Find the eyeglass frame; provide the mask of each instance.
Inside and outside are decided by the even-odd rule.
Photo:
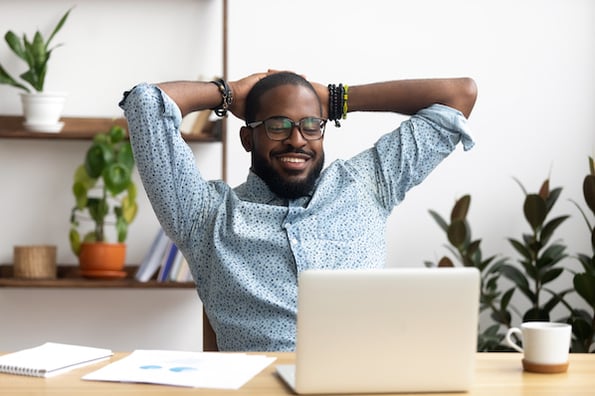
[[[322,139],[325,133],[327,119],[312,116],[303,118],[297,121],[297,122],[288,117],[282,116],[273,116],[266,119],[260,121],[256,121],[246,124],[246,126],[252,129],[256,128],[259,126],[264,125],[265,132],[268,138],[274,141],[282,141],[288,139],[291,135],[293,129],[297,127],[300,134],[306,141],[316,141]],[[266,123],[268,121],[272,119],[280,119],[289,120],[291,123],[291,127],[287,135],[279,139],[270,136]],[[302,121],[307,119],[313,119],[318,120],[321,125],[320,129],[321,131],[320,136],[313,139],[303,133],[301,126]]]

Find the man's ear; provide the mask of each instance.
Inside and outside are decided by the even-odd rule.
[[[241,127],[240,132],[240,137],[242,145],[246,151],[247,152],[251,152],[253,148],[252,129],[247,127]]]

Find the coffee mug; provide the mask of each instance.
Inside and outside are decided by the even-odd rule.
[[[523,367],[526,371],[544,373],[558,373],[565,372],[568,367],[568,361],[571,337],[571,327],[569,324],[550,322],[526,322],[521,324],[520,329],[515,327],[509,329],[506,335],[506,342],[513,348],[522,353],[524,357],[522,361]],[[517,345],[512,338],[513,333],[519,335],[522,340],[522,348]]]

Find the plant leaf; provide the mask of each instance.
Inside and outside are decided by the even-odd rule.
[[[506,310],[513,295],[515,290],[516,289],[512,288],[503,294],[501,301],[501,308],[502,310]]]
[[[545,200],[540,196],[536,194],[530,194],[526,196],[523,208],[525,217],[531,226],[533,230],[537,230],[541,225],[545,219],[547,214],[546,205]]]
[[[592,175],[588,175],[584,178],[583,185],[583,192],[584,198],[587,204],[591,211],[595,214],[595,175],[591,174]]]
[[[445,256],[441,258],[438,263],[438,267],[442,268],[446,268],[455,267],[451,259]]]
[[[429,210],[429,212],[432,217],[440,227],[445,233],[448,231],[448,224],[438,213],[433,210]]]
[[[106,187],[109,192],[114,196],[126,190],[131,179],[131,174],[128,168],[123,165],[119,163],[110,163],[103,171],[102,176]]]
[[[12,31],[8,31],[5,35],[5,40],[12,51],[20,58],[27,62],[25,51],[23,44],[18,36]]]
[[[97,178],[101,175],[108,164],[113,162],[115,156],[112,150],[106,144],[100,143],[94,143],[87,152],[85,160],[85,168],[90,177]]]
[[[549,322],[550,320],[549,312],[546,311],[540,308],[532,308],[528,310],[527,310],[524,316],[523,317],[523,322],[536,321],[545,321]]]
[[[456,201],[451,213],[451,222],[454,222],[456,220],[464,221],[467,215],[469,208],[471,199],[470,195],[464,195],[463,197]]]
[[[557,201],[562,191],[562,188],[557,187],[559,188],[554,188],[550,193],[545,201],[546,203],[546,207],[547,211],[545,212],[549,213]]]
[[[467,236],[467,232],[466,227],[464,222],[460,220],[454,220],[448,228],[447,235],[449,242],[454,246],[458,248],[462,247],[465,241]]]
[[[538,195],[543,198],[545,201],[550,194],[549,189],[549,179],[547,179],[542,183],[542,187],[541,185]]]
[[[573,281],[574,288],[581,297],[595,310],[595,275],[587,273],[582,273],[574,276]]]
[[[548,271],[543,274],[542,281],[541,283],[544,284],[548,283],[554,280],[560,276],[564,270],[563,268],[555,268]]]
[[[566,215],[564,216],[557,217],[546,223],[542,229],[540,236],[540,243],[545,246],[558,226],[560,226],[564,221],[571,216]]]
[[[56,34],[58,33],[65,23],[69,15],[72,10],[72,8],[70,8],[62,17],[50,35],[48,39],[46,44],[46,48],[48,48],[50,43]]]
[[[521,271],[520,272],[517,268],[507,264],[503,264],[501,268],[501,272],[517,286],[523,294],[528,297],[531,301],[535,301],[536,297],[532,290],[530,290],[528,281]]]
[[[518,184],[525,195],[527,195],[528,194],[525,188],[520,181],[520,180],[514,177],[513,176],[513,180]]]
[[[17,88],[25,90],[26,92],[30,92],[29,88],[17,82],[0,64],[0,84],[7,84]]]
[[[508,240],[517,252],[523,256],[526,259],[530,261],[532,258],[531,252],[520,242],[517,240],[510,238]]]

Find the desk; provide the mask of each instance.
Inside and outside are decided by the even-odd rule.
[[[267,355],[278,357],[275,362],[238,391],[233,391],[184,388],[156,385],[86,381],[80,380],[81,376],[127,355],[127,353],[116,353],[110,360],[77,369],[52,378],[40,378],[0,374],[0,394],[13,396],[26,395],[51,395],[55,396],[84,395],[132,396],[199,395],[256,395],[260,396],[275,395],[291,395],[292,393],[275,374],[275,364],[285,364],[294,362],[294,353],[272,353]],[[569,371],[562,374],[536,374],[523,372],[521,368],[521,355],[516,353],[478,353],[477,358],[475,382],[470,392],[461,395],[504,395],[508,396],[521,395],[595,395],[595,354],[571,354]]]

